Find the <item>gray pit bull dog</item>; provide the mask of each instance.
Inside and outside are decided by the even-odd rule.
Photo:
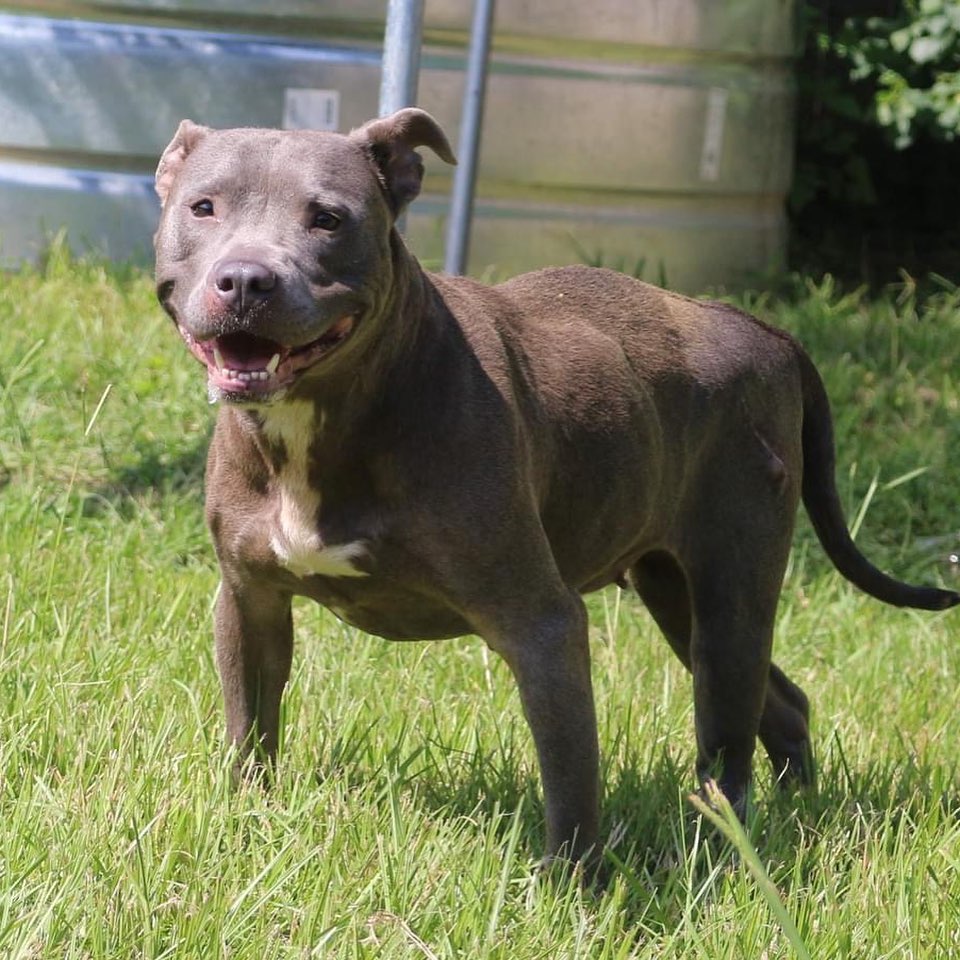
[[[347,134],[249,129],[214,131],[184,120],[160,161],[156,184],[164,208],[156,240],[158,297],[191,351],[206,368],[210,398],[221,403],[207,468],[207,517],[223,576],[215,614],[216,649],[230,741],[237,747],[241,774],[273,759],[277,748],[280,702],[293,656],[291,596],[310,596],[350,624],[389,639],[434,639],[477,633],[511,667],[535,743],[545,796],[548,856],[579,859],[598,845],[598,748],[583,593],[614,583],[632,583],[693,678],[698,775],[714,777],[736,808],[743,809],[758,734],[781,781],[811,782],[807,697],[771,660],[773,624],[798,501],[802,498],[826,552],[844,577],[885,603],[935,610],[960,603],[955,592],[907,585],[882,574],[859,553],[847,532],[835,488],[831,419],[822,381],[794,339],[727,305],[688,299],[606,270],[576,267],[536,271],[494,287],[424,272],[397,235],[395,219],[420,190],[422,145],[454,164],[448,140],[428,113],[406,109]]]

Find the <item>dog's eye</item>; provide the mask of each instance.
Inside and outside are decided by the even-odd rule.
[[[329,232],[333,232],[340,226],[341,220],[336,214],[326,210],[318,210],[313,214],[312,227]]]
[[[203,199],[193,204],[190,208],[194,216],[198,218],[212,217],[214,214],[214,209],[213,202],[208,199]]]

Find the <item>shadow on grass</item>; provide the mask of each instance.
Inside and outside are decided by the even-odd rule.
[[[895,755],[858,767],[848,766],[841,744],[835,740],[827,750],[815,788],[791,794],[770,793],[758,813],[762,842],[773,850],[795,851],[801,847],[812,849],[845,832],[855,841],[866,829],[876,841],[879,826],[891,844],[896,844],[900,826],[905,825],[912,831],[919,820],[932,815],[945,824],[960,824],[960,767],[936,765],[898,751]],[[857,842],[842,844],[843,856],[849,856],[851,862],[859,859],[864,852]],[[838,865],[835,851],[832,864]]]
[[[484,822],[496,820],[495,834],[505,839],[511,827],[503,812],[520,810],[522,846],[533,855],[542,843],[542,805],[539,793],[539,782],[527,765],[526,743],[518,741],[512,725],[498,733],[499,744],[490,749],[478,744],[470,751],[451,747],[435,736],[412,744],[405,726],[388,750],[379,750],[373,741],[376,725],[375,721],[365,728],[344,730],[323,750],[326,760],[316,774],[318,783],[335,777],[351,786],[387,789],[397,785],[414,796],[417,803],[432,814],[454,820],[466,818]]]
[[[822,882],[824,871],[853,873],[881,835],[893,850],[921,818],[935,816],[948,825],[960,822],[960,783],[957,769],[927,764],[902,755],[851,770],[837,744],[829,748],[817,789],[781,793],[763,773],[746,826],[750,839],[783,895]],[[687,800],[693,777],[691,757],[662,746],[655,753],[629,755],[605,771],[601,834],[613,849],[607,856],[607,889],[594,892],[599,901],[620,881],[624,916],[639,936],[669,936],[683,924],[696,921],[712,904],[726,879],[743,868],[731,846],[715,828],[703,821]],[[327,759],[317,775],[321,781],[334,776],[357,786],[389,791],[397,788],[433,817],[472,821],[479,834],[491,833],[504,847],[517,827],[523,854],[534,862],[543,846],[543,810],[539,782],[530,768],[525,732],[499,731],[500,743],[492,749],[452,750],[437,738],[415,745],[404,735],[388,750],[375,757],[371,728],[341,735],[323,751]]]
[[[433,818],[472,822],[479,834],[491,834],[504,846],[516,829],[523,857],[534,863],[543,851],[544,814],[539,778],[531,767],[530,748],[522,723],[497,730],[498,742],[492,746],[476,745],[472,750],[454,749],[437,736],[415,743],[406,729],[388,749],[376,755],[375,723],[366,728],[342,731],[321,750],[325,760],[316,775],[319,783],[335,777],[358,789],[399,790]],[[716,864],[731,860],[724,840],[711,830],[697,830],[697,818],[684,793],[691,786],[692,766],[663,747],[655,756],[629,756],[603,772],[604,792],[601,832],[605,844],[612,842],[613,856],[606,857],[604,873],[607,886],[621,876],[627,889],[628,914],[666,929],[689,900],[686,891],[690,883],[705,883],[716,870]]]
[[[86,518],[109,513],[115,514],[126,520],[131,520],[137,515],[140,503],[145,499],[171,497],[183,501],[202,501],[206,458],[212,429],[172,455],[168,447],[160,443],[145,445],[137,450],[136,461],[114,469],[107,481],[82,493],[82,513]]]

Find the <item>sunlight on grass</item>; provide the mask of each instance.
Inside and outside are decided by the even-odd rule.
[[[533,869],[543,834],[534,756],[508,669],[474,638],[434,645],[389,645],[344,626],[325,610],[297,603],[298,653],[285,709],[285,741],[276,789],[230,791],[209,613],[218,575],[202,519],[202,470],[212,418],[199,372],[155,304],[150,279],[136,272],[74,262],[55,249],[43,268],[0,278],[0,696],[6,732],[0,743],[0,957],[457,958],[831,957],[944,957],[960,952],[960,786],[956,763],[960,619],[889,609],[857,593],[833,572],[803,521],[782,596],[776,659],[810,693],[820,781],[816,791],[781,798],[758,755],[756,798],[744,832],[700,817],[684,799],[695,785],[690,684],[634,595],[611,591],[589,598],[612,878],[604,892],[583,891],[575,878],[546,880]],[[902,577],[956,585],[960,487],[960,295],[948,289],[924,299],[904,287],[876,300],[825,283],[803,285],[781,300],[746,296],[747,307],[797,333],[821,367],[836,410],[840,490],[864,551]]]

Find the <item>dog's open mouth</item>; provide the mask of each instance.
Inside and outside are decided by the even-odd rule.
[[[289,347],[271,339],[243,332],[228,334],[200,342],[181,326],[180,332],[192,352],[208,369],[208,386],[230,395],[251,396],[263,396],[288,385],[300,372],[312,366],[336,348],[351,334],[357,319],[355,315],[347,315],[335,323],[317,339],[298,347]]]

